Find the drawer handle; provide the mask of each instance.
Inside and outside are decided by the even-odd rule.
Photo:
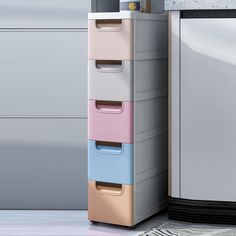
[[[122,143],[111,142],[97,141],[96,142],[96,150],[102,153],[113,154],[113,155],[117,154],[121,154],[123,151],[123,147]]]
[[[121,195],[122,193],[122,184],[105,183],[103,182],[96,182],[96,189],[100,192],[104,194],[113,195]]]
[[[100,30],[101,31],[120,31],[123,27],[123,23],[121,19],[102,19],[94,21],[96,22],[96,28]]]
[[[121,60],[113,61],[115,60],[98,60],[95,62],[96,66],[96,67],[99,72],[106,73],[118,73],[122,71],[123,69],[123,64]]]
[[[110,101],[96,101],[95,106],[96,104],[96,108],[99,112],[104,113],[121,113],[123,110],[123,104],[122,102]]]

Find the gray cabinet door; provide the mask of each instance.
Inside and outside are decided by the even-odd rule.
[[[235,168],[236,164],[236,42],[236,19],[182,19],[181,22],[181,197],[196,200],[236,201],[236,190],[235,186],[236,174]]]
[[[87,28],[87,16],[91,9],[91,0],[0,0],[0,28]]]
[[[0,30],[0,116],[21,117],[30,116],[43,117],[41,116],[52,117],[50,116],[63,117],[67,116],[87,117],[87,31],[83,30],[44,30]]]
[[[0,119],[0,209],[87,209],[87,119],[16,119]]]

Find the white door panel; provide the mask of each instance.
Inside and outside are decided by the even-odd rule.
[[[236,42],[236,19],[182,19],[181,22],[181,197],[190,199],[199,200],[236,201],[236,190],[235,185],[236,173],[235,169],[236,163]]]

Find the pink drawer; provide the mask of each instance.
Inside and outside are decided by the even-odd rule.
[[[96,60],[133,60],[133,21],[130,19],[90,19],[88,24],[89,40],[89,59]]]
[[[113,102],[89,100],[89,139],[93,140],[113,142],[129,143],[133,143],[133,102]]]

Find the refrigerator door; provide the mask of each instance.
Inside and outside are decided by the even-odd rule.
[[[230,18],[223,18],[201,19],[182,19],[181,22],[181,198],[196,200],[236,201],[236,193],[235,184],[236,174],[235,170],[236,162],[236,147],[235,143],[236,137],[236,76],[236,19]]]

